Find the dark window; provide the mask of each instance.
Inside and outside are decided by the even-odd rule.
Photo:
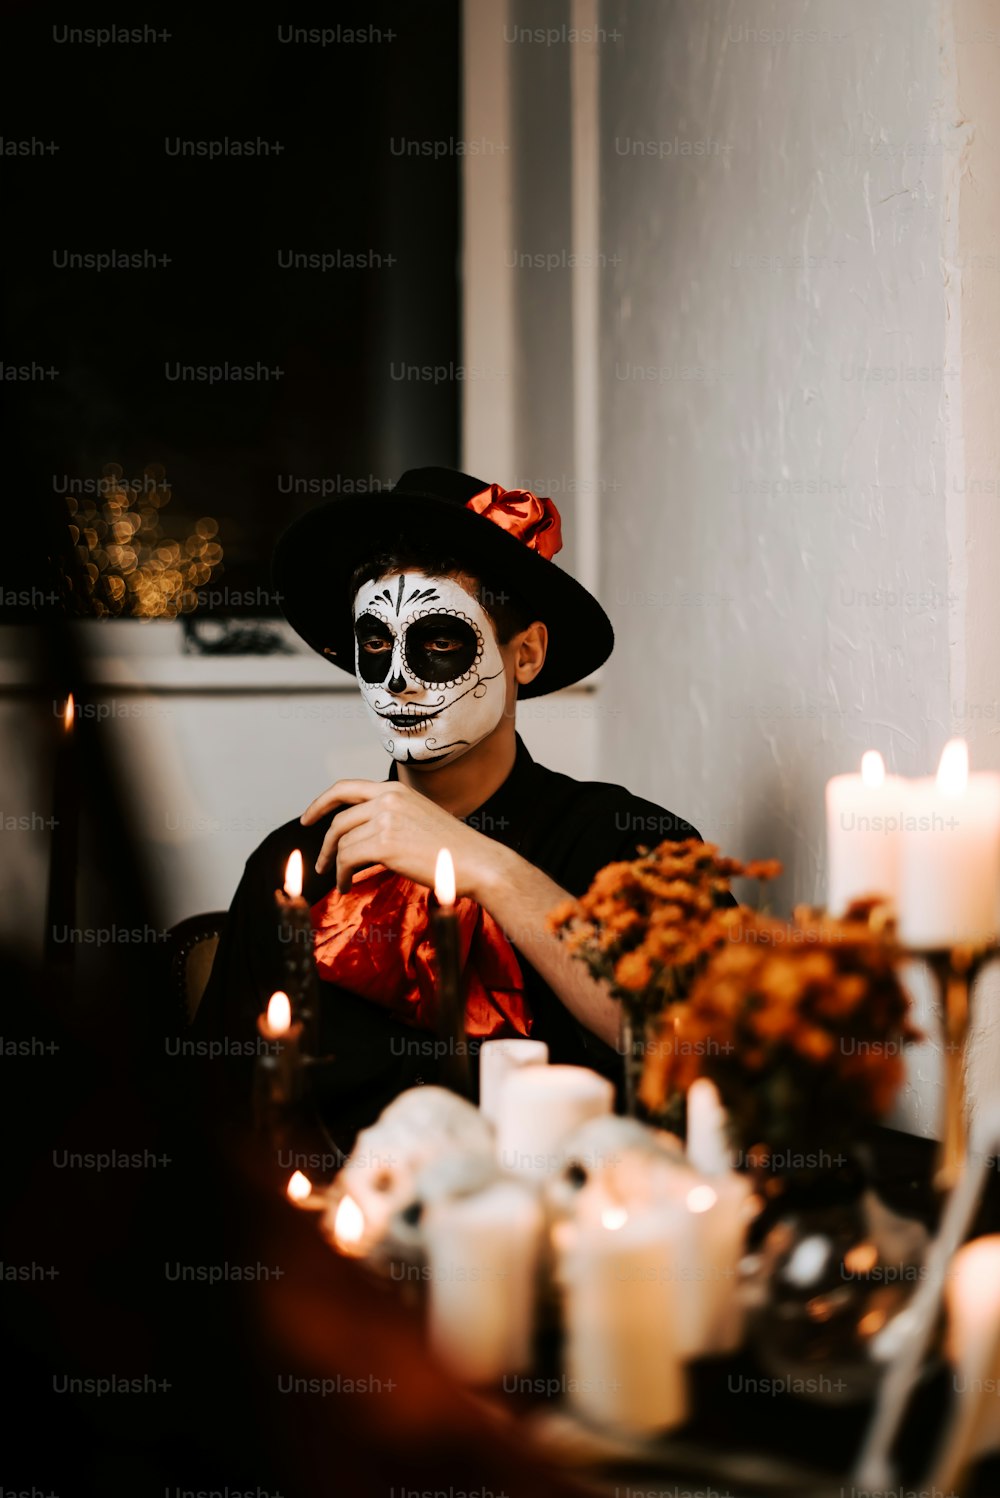
[[[150,566],[149,597],[169,592],[171,569],[201,590],[201,612],[276,613],[268,576],[271,545],[286,522],[324,497],[390,484],[404,467],[457,462],[459,421],[457,256],[460,171],[458,0],[389,5],[368,0],[351,16],[337,6],[326,25],[340,40],[283,41],[291,27],[242,12],[225,21],[211,11],[162,26],[170,38],[129,45],[55,39],[63,29],[30,9],[9,22],[2,72],[7,140],[55,142],[57,152],[5,157],[5,364],[59,373],[5,381],[17,514],[74,572],[73,600],[82,612],[135,612],[129,553],[164,551]],[[141,267],[97,266],[71,258],[112,254],[157,257]],[[253,143],[256,155],[177,154],[216,143]],[[67,531],[67,490],[77,502],[76,533]]]

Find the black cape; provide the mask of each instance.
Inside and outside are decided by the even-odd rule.
[[[585,893],[598,869],[665,840],[700,836],[689,823],[616,784],[578,781],[536,763],[518,735],[514,767],[500,788],[464,821],[487,836],[513,849],[575,897]],[[230,909],[209,982],[194,1023],[194,1038],[227,1042],[226,1050],[246,1051],[256,1035],[256,1019],[275,990],[286,986],[283,948],[273,892],[282,885],[287,857],[301,847],[305,866],[304,897],[313,905],[335,885],[335,869],[318,878],[313,868],[333,813],[311,828],[292,820],[270,834],[250,857]],[[439,1079],[432,1036],[402,1023],[387,1011],[337,985],[321,980],[320,1051],[334,1056],[314,1079],[315,1102],[333,1138],[347,1143],[404,1089]],[[548,1042],[551,1061],[591,1066],[619,1084],[622,1058],[575,1019],[515,946],[534,1020],[533,1036]],[[240,1056],[228,1067],[237,1110],[250,1106],[252,1061]],[[478,1071],[474,1040],[469,1042],[473,1076]],[[398,778],[394,762],[387,779]]]

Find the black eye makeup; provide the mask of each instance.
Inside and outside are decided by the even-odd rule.
[[[451,682],[462,677],[472,668],[480,652],[482,641],[478,632],[470,622],[453,614],[442,613],[426,615],[412,622],[406,631],[403,646],[406,663],[411,675],[420,681],[431,683]]]
[[[386,622],[371,614],[362,614],[355,622],[355,634],[358,646],[357,657],[357,671],[362,680],[374,684],[382,682],[385,678],[390,666],[393,650],[393,635]]]

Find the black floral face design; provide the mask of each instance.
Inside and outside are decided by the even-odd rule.
[[[493,625],[476,599],[451,578],[432,578],[420,572],[405,572],[364,584],[355,599],[356,675],[370,713],[388,753],[401,760],[442,762],[457,757],[494,730],[502,714],[505,697],[504,666]]]

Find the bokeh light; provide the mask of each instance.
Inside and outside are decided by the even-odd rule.
[[[105,464],[94,495],[67,495],[70,540],[79,563],[76,578],[65,578],[77,613],[98,617],[176,618],[180,614],[194,613],[199,605],[198,590],[204,588],[222,565],[224,552],[218,537],[219,522],[209,515],[198,518],[183,537],[166,533],[163,514],[173,495],[162,464],[147,464],[139,481],[126,479],[119,463]]]

